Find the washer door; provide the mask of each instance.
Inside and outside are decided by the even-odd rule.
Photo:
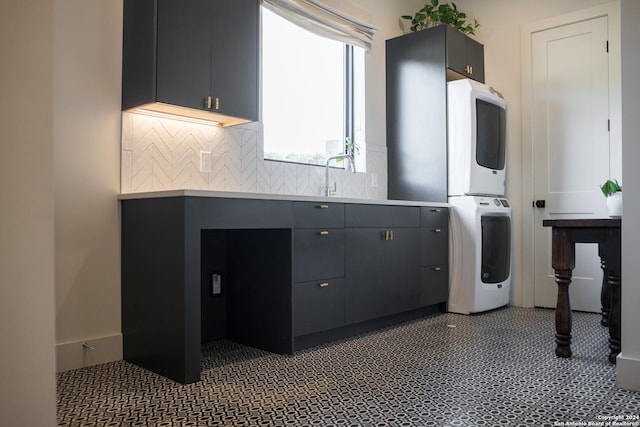
[[[510,217],[505,215],[481,215],[482,241],[482,247],[481,278],[483,283],[499,283],[508,279],[510,274],[511,234]]]

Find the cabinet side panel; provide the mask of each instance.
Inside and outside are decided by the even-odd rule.
[[[388,159],[388,195],[389,199],[446,202],[447,197],[446,116],[446,78],[444,25],[387,40],[386,48],[387,133]]]
[[[124,110],[155,101],[156,97],[156,20],[157,4],[156,0],[124,0],[123,9],[123,47],[122,70],[122,109]]]
[[[124,359],[182,383],[189,383],[199,380],[199,337],[195,348],[186,348],[184,343],[190,340],[186,333],[200,335],[199,306],[194,313],[187,313],[185,298],[185,271],[184,203],[181,198],[167,199],[146,199],[122,201],[122,318]],[[189,318],[196,316],[198,320],[197,325],[185,325]]]

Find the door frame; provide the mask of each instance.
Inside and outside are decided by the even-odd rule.
[[[609,66],[610,143],[610,169],[613,176],[622,176],[621,97],[621,79],[620,2],[617,0],[612,2],[524,25],[521,30],[521,83],[522,115],[522,254],[522,292],[515,302],[517,306],[534,307],[535,241],[534,237],[535,221],[535,212],[532,203],[535,198],[534,189],[533,146],[532,65],[532,37],[534,33],[577,22],[605,16],[608,18]]]

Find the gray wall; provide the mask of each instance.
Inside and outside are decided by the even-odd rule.
[[[54,426],[56,405],[55,393],[54,336],[54,234],[52,125],[52,56],[53,4],[47,0],[3,0],[0,4],[0,94],[0,181],[2,188],[0,215],[0,270],[1,274],[0,321],[0,424],[7,426]]]
[[[637,261],[637,255],[640,250],[640,185],[640,168],[637,163],[640,158],[640,81],[637,76],[640,65],[640,25],[640,3],[636,0],[622,0],[621,5],[622,81],[622,106],[623,182],[627,184],[623,185],[623,246],[622,275],[623,279],[622,296],[622,351],[617,362],[617,382],[620,387],[640,390],[640,335],[637,330],[640,325],[640,288],[636,279],[640,276],[640,266]]]

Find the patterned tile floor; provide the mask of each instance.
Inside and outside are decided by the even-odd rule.
[[[181,385],[123,361],[115,362],[58,374],[58,422],[60,426],[550,426],[611,425],[612,417],[627,417],[631,422],[616,425],[640,425],[640,393],[617,389],[615,385],[615,367],[607,362],[608,346],[606,329],[600,326],[598,314],[573,313],[573,358],[561,359],[554,355],[554,311],[540,309],[506,308],[473,316],[442,314],[286,356],[274,354],[223,341],[203,346],[203,381],[189,385]]]

